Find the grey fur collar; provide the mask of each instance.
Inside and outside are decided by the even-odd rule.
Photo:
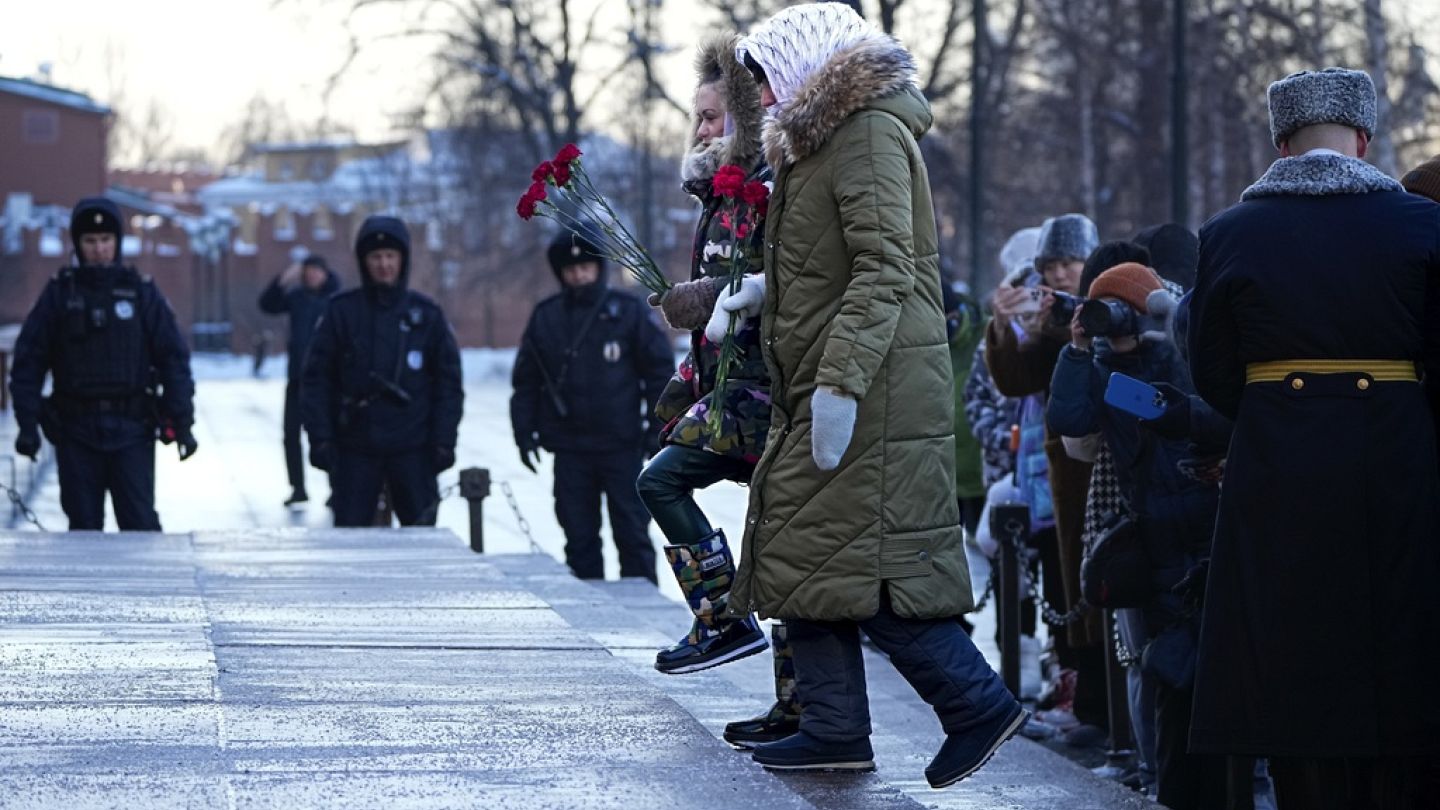
[[[728,114],[733,125],[733,132],[706,145],[700,144],[694,134],[693,121],[686,154],[682,157],[681,176],[683,182],[702,181],[711,179],[721,165],[740,165],[748,174],[755,168],[761,153],[761,133],[764,113],[759,100],[759,89],[750,73],[735,57],[735,47],[739,40],[736,34],[720,34],[706,38],[698,48],[695,64],[697,83],[717,69],[721,73]]]
[[[1380,191],[1403,191],[1400,183],[1362,160],[1329,151],[1321,151],[1277,159],[1259,180],[1241,194],[1241,201],[1272,196],[1322,196],[1366,193]]]
[[[874,100],[892,95],[912,85],[917,73],[914,57],[896,40],[889,35],[877,35],[837,53],[809,78],[785,107],[765,122],[763,141],[767,162],[775,170],[813,155],[825,144],[844,120]]]

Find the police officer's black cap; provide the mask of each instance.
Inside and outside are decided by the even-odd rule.
[[[110,233],[116,237],[116,256],[119,257],[120,245],[123,235],[122,217],[118,206],[112,201],[104,197],[89,197],[81,200],[73,207],[69,231],[73,245],[78,255],[80,251],[81,237],[86,234],[101,233]]]
[[[301,267],[317,267],[325,270],[329,269],[328,264],[324,257],[318,254],[308,254],[301,262]]]
[[[572,265],[589,262],[596,262],[603,270],[605,266],[605,258],[600,249],[587,235],[570,230],[564,230],[552,240],[547,250],[547,258],[554,273],[558,276],[564,268]]]

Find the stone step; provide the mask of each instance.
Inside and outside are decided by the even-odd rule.
[[[940,792],[930,789],[922,772],[944,737],[936,717],[879,652],[866,643],[865,658],[878,772],[866,776],[782,774],[780,778],[799,794],[820,807],[926,807],[949,810],[1007,807],[1040,810],[1139,810],[1154,804],[1030,740],[1017,737],[1002,747],[986,767],[963,783]],[[768,652],[701,672],[672,677],[653,670],[654,654],[689,630],[690,614],[686,606],[664,597],[645,580],[576,582],[562,563],[538,554],[488,557],[506,576],[546,601],[575,627],[600,642],[617,658],[628,663],[640,677],[684,707],[717,738],[727,722],[758,714],[773,701],[772,659]]]
[[[784,782],[736,756],[672,699],[498,565],[474,555],[449,531],[277,530],[158,535],[0,533],[0,798],[0,805],[60,810],[106,807],[240,807],[327,808],[390,807],[710,808],[731,805],[809,810],[817,807]]]

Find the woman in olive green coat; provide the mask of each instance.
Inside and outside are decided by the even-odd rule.
[[[916,139],[930,127],[932,113],[916,86],[914,60],[905,48],[839,3],[818,3],[788,7],[741,41],[736,55],[755,73],[770,113],[764,135],[767,161],[777,173],[767,221],[764,282],[717,301],[720,310],[761,312],[764,354],[771,375],[772,419],[768,444],[754,475],[740,568],[730,609],[789,619],[802,712],[800,734],[757,748],[753,758],[772,769],[873,768],[858,630],[864,630],[939,713],[948,738],[925,775],[938,788],[972,774],[1023,722],[1024,714],[956,622],[973,603],[955,496],[952,379],[942,307],[935,224],[925,168]]]

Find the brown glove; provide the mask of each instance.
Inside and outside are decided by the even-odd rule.
[[[658,299],[658,304],[667,323],[674,329],[689,331],[703,328],[709,319],[724,281],[720,279],[703,278],[698,280],[676,284]],[[657,301],[651,299],[651,305],[656,305]]]

